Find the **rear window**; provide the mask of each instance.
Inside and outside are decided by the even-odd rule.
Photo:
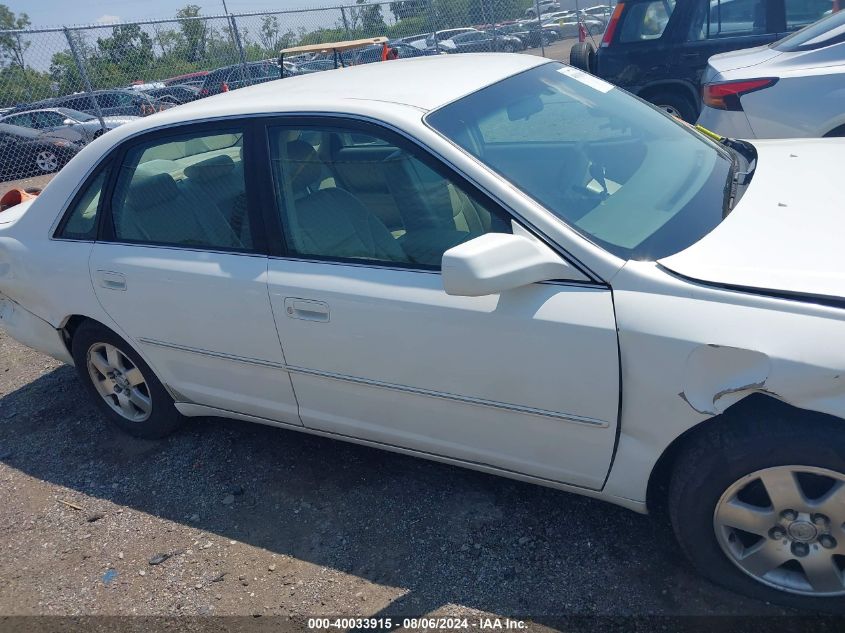
[[[775,50],[786,52],[793,52],[805,50],[811,50],[828,46],[845,41],[845,11],[839,11],[777,42],[772,46]]]
[[[675,7],[675,0],[655,0],[651,2],[644,2],[635,4],[628,9],[624,17],[618,42],[632,42],[654,40],[662,36]]]

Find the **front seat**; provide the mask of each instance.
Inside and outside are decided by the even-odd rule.
[[[294,199],[287,199],[289,226],[294,245],[301,254],[334,257],[404,262],[408,261],[407,256],[378,216],[363,205],[355,196],[344,190],[336,187],[322,189],[318,188],[324,174],[324,166],[313,147],[305,141],[295,140],[287,143],[284,166],[288,171]]]

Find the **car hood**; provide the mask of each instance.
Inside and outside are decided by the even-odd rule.
[[[658,261],[663,267],[689,278],[722,285],[804,296],[845,298],[845,259],[842,255],[842,237],[845,233],[845,212],[841,192],[841,157],[845,151],[845,139],[779,140],[753,141],[758,153],[756,170],[746,191],[730,214],[713,230],[695,244],[676,254]]]
[[[741,49],[715,55],[709,58],[708,65],[717,72],[721,73],[748,67],[755,66],[770,60],[782,54],[782,53],[767,45],[745,49]]]

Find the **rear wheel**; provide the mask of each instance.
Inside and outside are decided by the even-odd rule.
[[[570,65],[588,72],[593,72],[595,65],[595,51],[591,43],[587,42],[580,42],[573,45],[570,50]]]
[[[676,463],[669,494],[669,509],[672,525],[683,550],[696,567],[711,580],[752,597],[797,608],[845,613],[842,599],[845,595],[845,432],[842,425],[800,419],[796,413],[793,419],[767,417],[749,421],[729,418],[683,451]]]
[[[507,53],[511,53],[515,52],[515,47],[512,43],[507,43],[503,45],[502,50],[502,51]]]
[[[150,368],[137,353],[118,336],[103,326],[88,320],[78,328],[73,337],[72,352],[78,375],[98,407],[106,417],[123,430],[135,436],[149,439],[160,438],[172,433],[180,424],[182,417],[175,408],[171,397]]]
[[[690,98],[680,93],[671,91],[664,91],[655,93],[644,98],[669,114],[689,123],[694,123],[697,118],[697,112],[694,104]]]

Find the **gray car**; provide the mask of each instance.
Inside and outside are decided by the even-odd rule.
[[[711,56],[703,81],[702,97],[703,103],[699,124],[721,135],[740,138],[771,138],[845,136],[845,107],[843,103],[843,87],[845,83],[845,10],[828,16],[770,45]]]
[[[87,143],[98,137],[105,132],[140,117],[134,116],[106,116],[102,119],[105,124],[105,131],[102,127],[98,118],[83,112],[66,108],[43,108],[8,115],[0,118],[0,122],[49,133],[52,137],[61,137],[75,143]]]

